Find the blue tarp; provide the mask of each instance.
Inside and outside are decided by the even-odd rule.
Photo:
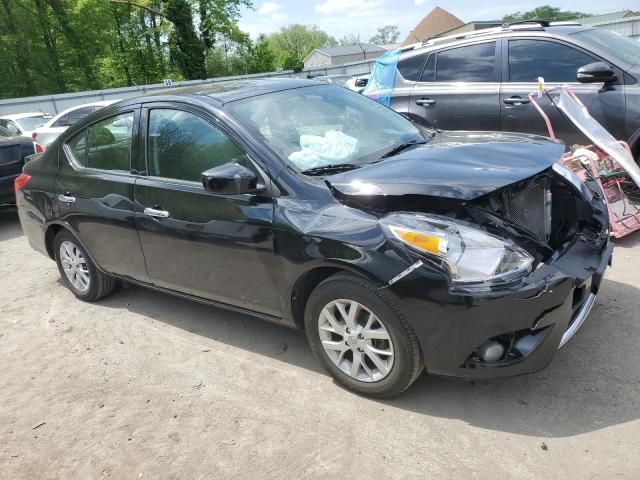
[[[393,50],[386,53],[376,60],[367,85],[362,94],[388,107],[390,106],[391,94],[393,90],[395,82],[397,65],[400,57],[400,50]]]

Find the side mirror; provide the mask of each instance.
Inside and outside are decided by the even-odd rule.
[[[613,68],[605,63],[601,62],[594,62],[580,67],[577,72],[577,80],[582,83],[601,83],[599,82],[607,83],[615,81],[617,77]]]
[[[205,190],[222,195],[234,195],[252,193],[259,193],[264,188],[258,185],[258,178],[256,174],[247,168],[237,163],[233,162],[222,165],[208,170],[202,173],[202,182]]]

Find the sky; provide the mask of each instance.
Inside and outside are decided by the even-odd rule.
[[[600,0],[525,0],[514,1],[442,0],[437,1],[431,0],[253,0],[254,10],[244,9],[239,23],[241,28],[255,38],[259,33],[269,33],[291,23],[314,24],[338,39],[349,34],[360,35],[361,40],[366,40],[375,34],[377,28],[389,24],[397,25],[401,31],[401,41],[429,11],[436,6],[446,9],[465,22],[477,20],[495,20],[513,12],[531,10],[538,6],[548,4],[567,10],[598,14],[630,9],[640,10],[640,2],[636,0],[613,0],[607,3]]]

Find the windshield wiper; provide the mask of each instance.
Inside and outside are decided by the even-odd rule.
[[[393,148],[380,157],[380,159],[388,158],[397,154],[415,145],[423,144],[428,143],[425,141],[411,140],[411,141],[398,145]]]
[[[303,174],[312,176],[315,175],[338,173],[355,169],[361,166],[357,164],[352,164],[347,163],[343,164],[331,164],[312,168],[302,171]]]

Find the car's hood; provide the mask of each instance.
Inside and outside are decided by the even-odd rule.
[[[344,195],[424,195],[465,200],[471,200],[541,172],[560,159],[564,151],[564,143],[543,137],[523,134],[495,132],[438,132],[431,142],[421,145],[379,162],[346,172],[327,177],[327,183]]]

